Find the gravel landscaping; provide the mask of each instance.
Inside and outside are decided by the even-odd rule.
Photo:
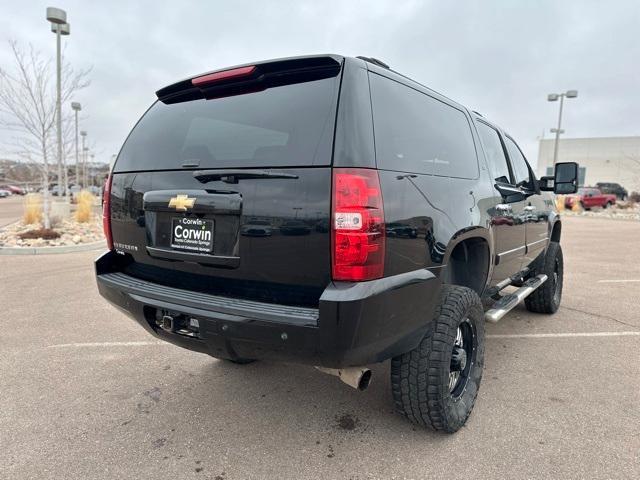
[[[588,210],[584,210],[576,212],[571,210],[565,209],[562,213],[562,215],[571,216],[590,217],[607,218],[617,220],[635,220],[640,221],[640,203],[630,204],[619,203],[607,209],[599,208]]]
[[[87,244],[96,242],[104,238],[101,222],[98,219],[84,223],[80,223],[70,220],[63,220],[52,229],[61,235],[57,238],[44,240],[43,238],[27,239],[21,239],[20,235],[30,231],[40,229],[41,225],[35,224],[26,225],[21,221],[10,225],[4,228],[0,233],[0,247],[48,247],[69,246]]]

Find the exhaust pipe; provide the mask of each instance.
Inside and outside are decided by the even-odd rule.
[[[363,391],[370,385],[372,373],[371,370],[365,367],[351,367],[340,369],[335,369],[316,366],[319,371],[338,377],[346,384],[358,390]]]

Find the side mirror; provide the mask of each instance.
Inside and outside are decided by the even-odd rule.
[[[516,202],[524,200],[526,197],[525,193],[523,192],[521,188],[502,181],[501,182],[502,178],[499,178],[494,185],[506,202]]]
[[[552,191],[557,194],[572,194],[577,192],[578,186],[578,164],[574,162],[566,162],[562,163],[556,163],[555,168],[554,177],[546,176],[541,178],[539,182],[540,191]]]

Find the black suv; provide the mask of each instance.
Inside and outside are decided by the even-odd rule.
[[[484,361],[484,320],[496,321],[524,299],[532,312],[554,313],[558,308],[562,291],[561,226],[552,195],[540,190],[573,193],[576,187],[576,164],[558,164],[555,176],[537,180],[513,138],[478,114],[397,73],[376,59],[323,55],[266,61],[222,70],[184,80],[157,91],[157,100],[134,127],[118,156],[104,191],[104,226],[110,250],[95,261],[99,293],[160,339],[239,364],[261,359],[305,363],[337,376],[356,388],[365,389],[372,374],[366,365],[391,359],[391,381],[396,410],[415,423],[453,432],[465,423],[478,392]],[[499,292],[509,285],[518,288],[505,296]]]
[[[616,195],[617,198],[624,201],[628,197],[628,193],[626,189],[617,183],[605,182],[597,182],[596,186],[602,193],[607,194],[611,194]]]

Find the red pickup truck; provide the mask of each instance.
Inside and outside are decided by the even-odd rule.
[[[617,199],[615,194],[603,194],[599,189],[590,187],[584,187],[579,189],[577,193],[573,195],[567,195],[565,198],[565,207],[570,209],[578,202],[584,210],[588,210],[594,207],[599,207],[606,208],[615,204]]]

